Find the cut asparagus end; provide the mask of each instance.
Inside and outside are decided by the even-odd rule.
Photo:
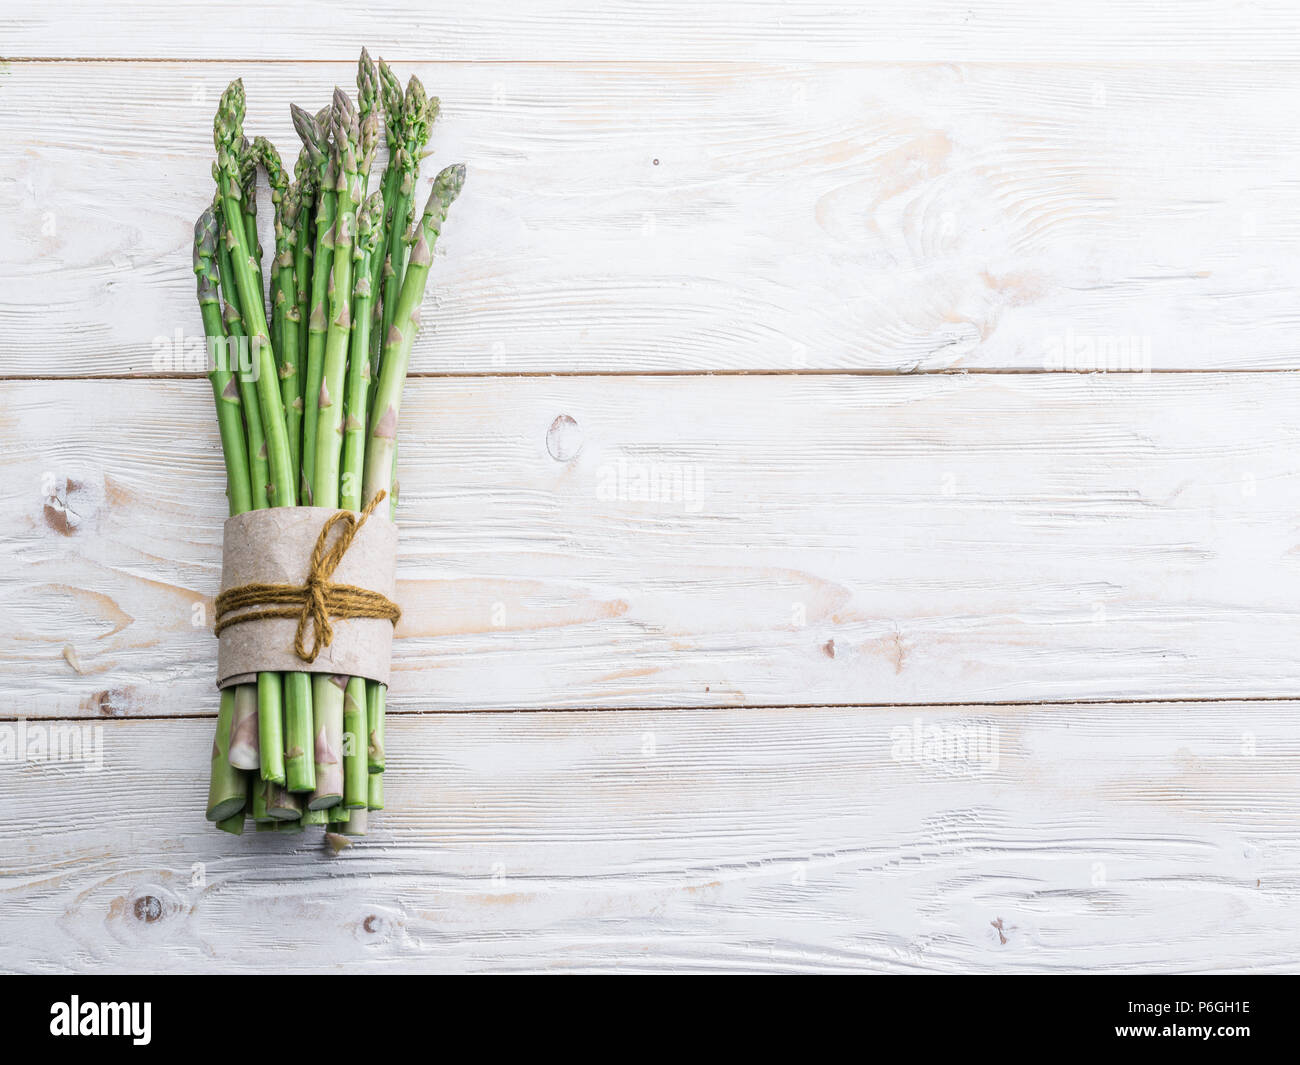
[[[231,796],[207,808],[206,819],[215,822],[221,822],[237,814],[242,814],[245,804],[244,796]]]
[[[280,785],[268,784],[267,814],[274,820],[282,821],[300,820],[302,813],[302,801],[300,796],[296,795]]]
[[[242,835],[244,830],[245,822],[245,812],[241,807],[240,811],[226,818],[216,821],[216,827],[220,830],[235,835]]]

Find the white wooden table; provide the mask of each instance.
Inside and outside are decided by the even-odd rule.
[[[374,6],[283,4],[140,0],[126,7],[62,0],[3,8],[0,77],[0,719],[103,727],[103,770],[28,761],[0,765],[0,970],[1290,970],[1300,965],[1300,378],[1300,19],[1290,3],[988,3],[480,3],[449,9],[409,0]],[[211,112],[224,85],[243,75],[251,129],[294,151],[287,102],[316,105],[351,75],[362,42],[442,97],[429,165],[465,160],[470,178],[445,232],[401,442],[402,620],[395,658],[386,809],[362,844],[334,858],[304,837],[220,835],[201,819],[213,722],[215,642],[199,621],[217,586],[224,483],[209,386],[184,361],[184,342],[201,334],[188,255],[192,221],[209,193]]]

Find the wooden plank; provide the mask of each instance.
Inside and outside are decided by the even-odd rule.
[[[1300,643],[1295,515],[1300,511],[1300,379],[1290,374],[1167,375],[779,376],[443,379],[411,381],[403,412],[400,595],[405,611],[395,653],[394,710],[980,701],[1297,695],[1293,651]],[[222,472],[207,382],[36,381],[0,385],[0,438],[6,441],[0,501],[9,517],[0,540],[0,715],[11,717],[211,712],[214,647],[208,631],[224,510]],[[61,656],[71,646],[82,676]]]
[[[19,972],[126,971],[297,971],[729,970],[1028,971],[1293,971],[1299,951],[1300,847],[1295,836],[1300,719],[1293,702],[987,708],[816,709],[436,715],[395,719],[390,732],[389,804],[364,842],[332,859],[313,835],[224,837],[201,820],[211,720],[103,722],[103,771],[68,765],[0,765],[0,969]],[[917,751],[909,745],[918,728],[928,737]]]
[[[264,6],[245,0],[223,3],[220,18],[198,0],[144,0],[119,9],[84,0],[57,0],[6,14],[4,50],[7,57],[315,58],[349,60],[363,41],[376,54],[409,60],[684,60],[992,60],[1065,64],[1082,60],[1247,61],[1296,57],[1300,44],[1295,8],[1281,0],[1187,0],[1172,20],[1167,5],[1154,0],[1100,0],[1084,5],[1057,0],[1027,4],[1000,0],[969,6],[942,0],[888,0],[867,4],[665,0],[643,3],[552,0],[524,5],[506,0],[485,0],[434,16],[421,0],[390,0],[380,20],[364,8],[332,5],[327,18],[307,0],[288,0],[276,6],[273,27]]]
[[[1211,69],[1138,65],[589,65],[409,64],[444,99],[429,172],[452,160],[467,160],[471,178],[450,222],[434,277],[437,310],[413,357],[416,373],[1014,369],[1274,369],[1300,366],[1300,228],[1293,209],[1300,131],[1288,118],[1300,89],[1300,66],[1253,65]],[[115,375],[176,371],[186,340],[199,335],[190,264],[191,224],[209,190],[211,112],[226,81],[242,73],[251,98],[250,130],[268,134],[293,157],[287,102],[323,101],[334,83],[350,84],[352,64],[68,64],[14,64],[3,78],[0,136],[11,148],[0,161],[0,319],[7,339],[3,376]]]

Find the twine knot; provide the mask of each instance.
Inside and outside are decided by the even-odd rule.
[[[381,618],[396,622],[402,614],[397,605],[379,592],[351,585],[335,584],[330,579],[365,522],[387,493],[381,489],[358,515],[341,509],[325,521],[312,551],[305,583],[301,585],[260,583],[250,583],[221,592],[215,600],[216,620],[213,632],[218,636],[225,628],[248,621],[270,618],[298,618],[293,650],[301,660],[311,664],[332,641],[334,632],[330,619]],[[280,603],[267,609],[237,613],[245,608]],[[330,535],[337,525],[343,530],[331,546]],[[308,625],[311,629],[311,644],[307,644]]]

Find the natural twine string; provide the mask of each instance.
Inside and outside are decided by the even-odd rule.
[[[387,495],[381,489],[358,516],[350,511],[339,511],[326,520],[315,543],[305,585],[251,583],[223,591],[215,600],[216,621],[213,632],[218,636],[227,627],[249,621],[273,618],[298,618],[294,649],[299,658],[308,663],[314,662],[322,648],[329,646],[334,635],[330,619],[381,618],[396,622],[402,614],[398,606],[379,592],[355,586],[331,583],[330,579],[357,534],[375,508]],[[293,604],[232,615],[235,611],[264,604]],[[341,523],[343,530],[331,548],[327,546],[331,531]],[[309,622],[313,629],[310,649],[306,644],[306,632]]]

